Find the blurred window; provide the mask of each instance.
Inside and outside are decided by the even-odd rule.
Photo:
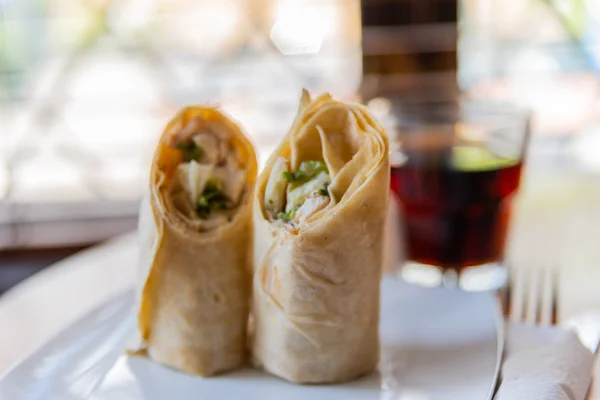
[[[357,90],[361,79],[360,22],[360,0],[0,0],[0,248],[19,246],[51,246],[95,241],[134,227],[138,203],[145,189],[151,154],[163,126],[180,106],[192,103],[208,103],[218,105],[240,120],[264,155],[278,142],[291,123],[302,86],[317,92],[326,90],[346,98]]]

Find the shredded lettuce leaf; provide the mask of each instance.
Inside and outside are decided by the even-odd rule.
[[[199,161],[201,157],[202,157],[204,153],[203,149],[194,142],[195,141],[189,140],[191,141],[186,141],[178,143],[175,147],[183,153],[184,161],[189,162],[193,160],[195,161]]]
[[[196,205],[196,210],[199,216],[203,218],[207,218],[213,210],[225,209],[226,207],[227,198],[222,194],[220,182],[211,179],[204,188],[202,195],[198,199]]]

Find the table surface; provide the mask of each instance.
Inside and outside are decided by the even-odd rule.
[[[596,289],[600,281],[600,248],[598,241],[600,232],[600,177],[577,175],[558,177],[554,174],[546,179],[542,177],[536,178],[535,185],[526,184],[516,200],[513,223],[508,250],[508,259],[513,268],[543,267],[555,267],[560,269],[559,298],[559,320],[565,322],[590,312],[600,311],[600,290]],[[0,375],[11,365],[41,345],[75,320],[110,297],[132,286],[135,280],[137,257],[136,234],[130,233],[65,259],[31,277],[7,292],[0,299]]]

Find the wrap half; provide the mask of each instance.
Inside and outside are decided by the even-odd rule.
[[[251,201],[257,170],[257,163],[252,144],[237,125],[215,107],[187,107],[180,111],[163,132],[151,166],[149,195],[146,203],[142,205],[139,224],[140,248],[140,268],[137,354],[141,353],[160,363],[193,374],[208,376],[235,368],[244,363],[247,355],[246,334],[250,301],[252,252]]]
[[[253,280],[253,361],[271,373],[293,382],[306,383],[338,382],[353,379],[374,369],[379,359],[379,342],[378,331],[381,273],[383,250],[383,229],[388,206],[389,182],[388,139],[382,126],[363,105],[337,102],[326,93],[313,101],[304,90],[298,115],[286,137],[271,156],[258,180],[254,206],[255,248],[255,270]]]

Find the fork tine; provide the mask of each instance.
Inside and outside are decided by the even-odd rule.
[[[553,281],[554,294],[553,299],[553,306],[552,325],[559,325],[559,312],[560,290],[559,291],[560,275],[558,267],[553,273],[554,280]]]
[[[546,268],[541,271],[542,273],[540,277],[543,283],[542,288],[540,303],[541,307],[540,318],[540,325],[552,325],[553,317],[555,313],[554,288],[554,274],[551,269]]]
[[[525,303],[525,281],[524,276],[525,274],[523,270],[517,268],[511,275],[510,287],[511,285],[509,302],[510,304],[510,322],[517,323],[522,322],[524,315],[523,311]]]
[[[527,304],[524,321],[526,324],[533,325],[538,323],[540,314],[541,304],[541,290],[542,286],[540,270],[535,268],[529,270],[525,287],[526,287],[526,300]]]
[[[533,268],[529,269],[520,269],[514,270],[509,273],[509,281],[505,296],[505,304],[509,321],[515,323],[523,323],[531,325],[555,325],[557,321],[558,283],[558,271],[554,268]]]
[[[507,267],[507,276],[505,284],[503,288],[500,293],[501,297],[501,302],[503,307],[504,317],[508,321],[512,313],[512,307],[513,289],[514,281],[513,274],[510,267]]]
[[[558,268],[554,268],[550,271],[551,277],[552,298],[551,305],[551,325],[558,325],[558,313],[559,293],[560,271]]]

